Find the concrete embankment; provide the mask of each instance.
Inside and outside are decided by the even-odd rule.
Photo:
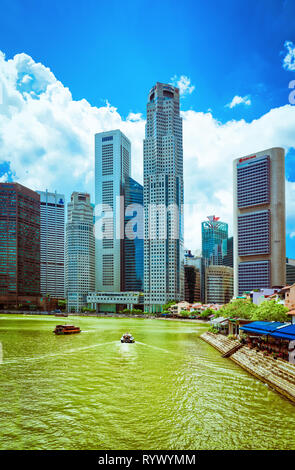
[[[244,346],[234,353],[229,358],[260,380],[268,384],[273,389],[295,403],[295,365],[289,363],[280,359],[274,359],[269,356],[264,356],[262,352]],[[238,345],[238,341],[229,339],[223,335],[206,332],[200,336],[202,339],[214,347],[223,354],[227,353],[236,345]]]

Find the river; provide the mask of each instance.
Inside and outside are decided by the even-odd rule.
[[[76,317],[58,318],[48,316],[0,315],[0,340],[3,352],[0,361],[0,449],[146,449],[185,449],[295,449],[295,406],[250,375],[199,338],[207,326],[199,323],[161,320]],[[66,336],[56,336],[52,332],[57,322],[80,325],[81,334]],[[121,344],[119,338],[128,330],[135,338],[135,344]]]

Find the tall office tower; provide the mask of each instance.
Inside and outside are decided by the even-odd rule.
[[[64,266],[65,223],[64,204],[65,198],[63,194],[51,193],[46,190],[45,192],[41,191],[36,191],[40,196],[41,222],[40,238],[41,246],[41,256],[40,260],[41,274],[41,294],[45,296],[47,294],[54,298],[65,298],[64,277],[65,277]]]
[[[286,285],[290,285],[289,286],[295,283],[295,259],[286,258]]]
[[[143,228],[144,224],[143,215],[143,186],[141,185],[130,177],[126,180],[125,191],[125,230],[124,245],[123,258],[124,256],[124,269],[123,273],[124,287],[123,291],[138,291],[143,292],[143,252],[144,248],[143,241]],[[129,236],[128,227],[132,233],[133,225],[132,221],[134,216],[136,216],[136,229],[140,232],[138,237]]]
[[[235,296],[256,288],[269,288],[286,285],[286,252],[285,205],[285,169],[284,148],[272,148],[240,158],[235,159],[233,163],[234,177],[234,288]]]
[[[40,295],[40,196],[35,192],[17,183],[0,183],[0,298],[0,304],[3,306],[17,306],[20,304],[38,304],[38,298]]]
[[[93,291],[95,287],[95,245],[93,217],[93,207],[90,202],[90,195],[86,193],[73,192],[71,196],[71,201],[68,205],[68,209],[66,229],[65,269],[65,288],[69,311],[80,312],[82,307],[86,305],[86,297],[88,293]]]
[[[233,269],[233,236],[222,241],[222,265],[232,267]]]
[[[185,250],[184,255],[184,278],[185,300],[190,303],[198,302],[202,302],[202,286],[203,270],[203,266],[202,257],[193,255],[190,250]]]
[[[208,221],[202,222],[202,255],[208,263],[216,265],[222,264],[222,252],[221,247],[222,241],[228,238],[228,224],[219,220],[219,217],[214,216],[208,216]]]
[[[215,265],[211,265],[206,267],[205,275],[206,289],[206,303],[212,303],[223,304],[227,303],[232,299],[233,295],[233,268],[227,266]]]
[[[149,92],[147,107],[147,120],[145,134],[143,154],[144,160],[144,208],[145,212],[144,273],[145,309],[151,311],[160,310],[162,305],[171,300],[181,301],[184,297],[183,229],[183,157],[182,134],[182,120],[180,116],[179,97],[179,89],[159,82]]]
[[[131,144],[127,137],[119,130],[112,131],[95,134],[95,192],[96,212],[95,216],[96,222],[96,290],[107,292],[143,291],[143,217],[142,213],[143,195],[143,187],[130,177],[131,167]],[[127,237],[126,233],[134,217],[137,217],[136,231]]]

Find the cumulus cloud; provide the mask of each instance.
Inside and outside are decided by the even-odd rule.
[[[284,46],[287,51],[287,53],[283,60],[283,68],[289,71],[295,71],[295,44],[291,41],[285,41]]]
[[[236,95],[234,97],[231,102],[225,105],[227,107],[232,108],[238,105],[243,104],[248,106],[251,105],[251,100],[248,95],[247,95],[243,97]]]
[[[195,86],[191,84],[191,82],[190,78],[182,74],[179,78],[177,75],[173,75],[175,76],[171,78],[171,84],[179,88],[179,92],[181,96],[184,96],[190,94],[194,91],[195,87]]]
[[[74,101],[68,88],[55,78],[52,72],[42,64],[38,64],[26,54],[19,54],[7,61],[0,53],[0,80],[3,90],[3,103],[0,107],[0,165],[6,163],[1,179],[13,174],[15,180],[35,190],[46,190],[64,192],[68,201],[72,190],[90,191],[93,201],[94,189],[94,133],[107,130],[121,129],[132,142],[132,176],[142,183],[142,155],[145,121],[141,114],[130,113],[124,120],[116,108],[107,102],[104,106],[99,107],[91,106],[86,100]],[[290,105],[274,109],[250,123],[243,120],[221,123],[209,112],[183,111],[185,206],[185,246],[190,249],[199,249],[201,245],[201,222],[209,215],[215,214],[232,227],[232,159],[275,146],[283,146],[287,151],[295,146],[295,107]],[[286,182],[286,191],[289,237],[295,230],[295,182]]]

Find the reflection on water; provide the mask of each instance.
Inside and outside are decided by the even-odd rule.
[[[82,329],[81,335],[57,336],[51,333],[58,320],[52,317],[0,315],[0,338],[3,348],[3,360],[0,366],[0,448],[5,449],[295,449],[295,407],[220,354],[198,337],[205,328],[201,324],[154,320],[71,317],[70,321]],[[135,344],[120,343],[120,338],[127,329],[135,338]]]

